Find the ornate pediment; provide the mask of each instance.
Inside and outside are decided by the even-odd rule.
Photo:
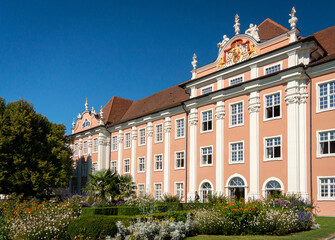
[[[235,64],[246,60],[252,58],[252,57],[257,55],[257,51],[254,44],[249,40],[245,39],[245,40],[241,39],[237,39],[231,43],[229,47],[224,50],[220,59],[217,67],[220,68],[225,68]]]

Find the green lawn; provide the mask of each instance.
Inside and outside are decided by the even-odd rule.
[[[320,224],[320,229],[302,232],[283,236],[269,236],[259,235],[251,236],[253,235],[243,236],[228,236],[206,235],[199,235],[194,237],[186,238],[189,240],[216,239],[214,240],[225,239],[223,240],[230,239],[279,239],[297,239],[310,240],[327,238],[328,237],[335,234],[335,217],[317,217],[316,222]]]

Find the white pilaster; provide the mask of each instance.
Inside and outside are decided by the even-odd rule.
[[[288,194],[298,194],[300,186],[300,179],[299,175],[300,171],[299,160],[299,100],[300,96],[299,91],[299,84],[297,80],[292,80],[287,83],[286,94],[285,100],[287,105],[287,123],[288,127],[287,131],[287,149],[288,157],[287,155],[288,165]]]
[[[299,151],[300,169],[300,193],[302,197],[306,200],[310,199],[309,198],[307,187],[307,134],[306,136],[307,128],[307,110],[306,112],[307,107],[306,100],[308,96],[306,89],[306,80],[300,80],[300,91],[299,112]]]
[[[107,134],[106,139],[106,147],[105,152],[106,150],[105,159],[105,167],[103,168],[108,169],[110,168],[111,154],[111,138],[110,134]]]
[[[80,137],[78,144],[78,157],[79,159],[82,155],[83,142],[81,138]]]
[[[190,111],[189,120],[190,136],[189,140],[190,148],[189,146],[190,155],[189,153],[190,158],[189,171],[189,181],[190,179],[189,186],[189,191],[188,195],[191,200],[194,200],[195,191],[197,190],[197,161],[197,125],[198,119],[197,112],[197,108],[192,108]]]
[[[250,69],[251,79],[254,79],[258,77],[258,69],[257,64],[253,64],[251,65],[250,66],[251,71]]]
[[[146,191],[149,195],[151,192],[151,184],[152,166],[152,145],[153,129],[152,122],[148,122],[147,125],[147,152],[146,175]]]
[[[98,170],[102,170],[105,169],[106,163],[105,165],[106,159],[106,139],[105,135],[101,132],[100,131],[98,138]]]
[[[222,76],[221,76],[217,78],[217,88],[220,89],[224,88],[224,80]]]
[[[250,93],[249,103],[248,107],[249,111],[250,127],[250,180],[250,189],[248,197],[254,199],[260,199],[259,182],[259,107],[260,109],[259,92],[255,91]]]
[[[190,98],[193,98],[197,96],[197,90],[195,86],[193,86],[191,87]]]
[[[123,171],[122,170],[122,163],[123,159],[122,161],[123,151],[123,130],[119,130],[118,135],[118,159],[117,170],[120,175],[121,175]]]
[[[92,138],[90,135],[88,138],[88,144],[87,142],[88,146],[87,145],[88,148],[88,156],[91,156],[92,150]]]
[[[224,194],[224,118],[225,114],[224,107],[224,102],[219,100],[216,104],[216,109],[215,113],[216,121],[216,189],[215,189],[217,194]]]
[[[294,51],[296,50],[292,51],[288,53],[287,52],[288,58],[288,66],[289,68],[297,65],[298,63],[298,56],[296,51]]]
[[[171,127],[171,119],[170,117],[166,117],[165,119],[164,126],[165,133],[164,150],[164,193],[170,194],[170,143],[171,135],[170,137]]]
[[[135,182],[136,182],[136,155],[137,137],[137,128],[134,126],[133,125],[131,133],[132,137],[131,152],[131,171],[132,181]]]

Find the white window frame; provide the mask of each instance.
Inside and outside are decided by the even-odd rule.
[[[324,178],[335,178],[335,176],[317,176],[317,186],[318,190],[317,199],[319,201],[335,201],[335,196],[333,197],[321,197],[321,185],[320,180]],[[328,190],[330,193],[330,184],[328,184]]]
[[[124,149],[130,149],[131,147],[131,134],[132,133],[128,132],[124,134]],[[129,139],[127,139],[127,136],[129,136]]]
[[[130,159],[124,159],[123,162],[123,173],[125,174],[130,173],[130,163]],[[129,169],[127,172],[126,170],[126,166],[128,165]],[[126,163],[127,160],[129,164],[127,164]]]
[[[276,91],[266,94],[263,95],[263,101],[264,105],[263,109],[264,107],[263,116],[263,121],[269,121],[277,119],[281,119],[282,117],[283,106],[282,103],[283,102],[282,99],[282,92],[283,91],[280,90]],[[274,95],[277,94],[279,93],[280,97],[280,115],[276,117],[268,118],[266,116],[267,101],[266,101],[268,96]]]
[[[87,155],[88,153],[88,141],[87,140],[83,142],[83,155]]]
[[[117,160],[112,160],[111,163],[111,171],[116,173],[117,171]],[[115,171],[113,171],[113,167],[115,167]],[[112,165],[115,164],[115,166]]]
[[[263,158],[265,162],[270,161],[279,161],[283,159],[283,155],[282,151],[283,147],[282,135],[278,135],[276,136],[264,137],[263,142],[264,149],[264,153]],[[278,158],[267,158],[267,140],[269,139],[273,139],[276,138],[280,138],[280,152],[281,156]]]
[[[240,74],[242,75],[235,76],[228,79],[229,86],[233,86],[237,85],[237,84],[231,84],[231,80],[234,80],[238,78],[242,77],[242,82],[241,83],[243,83],[244,81],[244,74]],[[238,85],[239,83],[240,84],[239,82]]]
[[[331,111],[335,110],[335,106],[332,108],[329,107],[325,109],[320,109],[320,90],[319,92],[320,85],[328,84],[335,81],[335,79],[331,79],[331,80],[324,81],[316,83],[316,94],[317,98],[316,105],[316,113],[326,112],[327,111]],[[328,98],[328,107],[329,105],[329,97]],[[328,96],[330,95],[326,95]]]
[[[234,103],[229,103],[229,128],[237,127],[242,126],[244,126],[244,121],[245,123],[244,119],[245,115],[244,106],[244,100],[240,100],[242,101],[232,102]],[[233,125],[232,122],[232,106],[237,104],[241,103],[242,103],[242,123],[237,124]]]
[[[269,75],[269,74],[266,74],[266,71],[267,69],[277,65],[280,65],[280,69],[281,70],[275,72],[280,72],[279,71],[283,70],[283,61],[279,61],[281,62],[277,62],[273,64],[269,65],[265,65],[263,68],[263,75],[266,76],[264,75]],[[273,74],[274,73],[275,73],[274,71]],[[271,74],[273,73],[270,73]]]
[[[112,136],[112,143],[111,151],[114,152],[118,150],[118,136],[116,135],[117,136]],[[114,140],[115,138],[116,140],[115,141],[117,142],[115,143],[113,142]],[[113,147],[116,146],[116,148]]]
[[[138,159],[138,173],[144,173],[145,171],[145,158],[143,155],[142,157],[138,157],[137,161]],[[141,170],[140,166],[141,162],[140,164],[140,159],[143,158],[144,160],[143,164],[144,166],[144,170],[141,171],[140,168]]]
[[[204,167],[213,166],[214,158],[214,152],[213,145],[208,145],[210,146],[204,146],[200,147],[200,167]],[[207,160],[207,164],[202,164],[202,155],[203,157],[202,153],[202,149],[204,149],[205,148],[212,148],[212,163],[210,164],[208,164],[208,158]]]
[[[161,199],[163,192],[163,186],[161,182],[157,183],[154,183],[154,199],[159,200]],[[160,185],[160,197],[158,198],[156,194],[156,186],[157,186]]]
[[[204,95],[212,93],[214,90],[214,84],[209,84],[211,85],[207,85],[201,88],[200,89],[200,95]],[[211,92],[203,94],[203,90],[208,88],[211,88]]]
[[[137,194],[137,196],[144,196],[145,194],[145,184],[143,183],[139,183],[137,186],[137,191],[138,189]],[[139,191],[141,185],[142,187],[143,185],[143,194],[141,195]]]
[[[154,157],[154,171],[163,171],[163,165],[164,167],[163,162],[163,154],[155,154]],[[161,160],[162,158],[161,162],[162,164],[161,163],[162,167],[161,169],[157,169],[156,166],[156,158],[157,156],[161,156]]]
[[[93,172],[98,171],[98,163],[97,162],[93,162],[92,165],[92,167],[91,171]]]
[[[180,201],[184,201],[185,195],[185,186],[184,182],[175,182],[175,196],[178,196],[180,200]],[[182,184],[182,189],[177,189],[177,186],[178,184]],[[182,197],[180,197],[180,194],[178,194],[181,190],[182,192]]]
[[[142,146],[146,145],[146,129],[144,126],[142,129],[141,127],[138,131],[138,146]],[[144,143],[141,144],[141,139],[143,136],[141,136],[141,131],[142,131],[144,130]]]
[[[266,179],[263,184],[262,189],[262,194],[263,198],[267,198],[268,197],[267,194],[268,189],[266,188],[267,184],[271,181],[277,181],[281,186],[281,190],[280,188],[281,193],[284,193],[284,185],[283,183],[279,178],[275,177],[271,177],[267,179]]]
[[[228,146],[229,152],[229,164],[244,164],[245,162],[245,148],[246,150],[244,140],[239,140],[241,141],[229,142]],[[242,143],[243,147],[243,161],[239,161],[235,162],[232,161],[232,145],[235,144],[239,144],[237,143]]]
[[[335,129],[328,129],[326,130],[322,130],[316,131],[317,145],[317,158],[333,157],[335,156],[335,153],[323,154],[320,153],[320,136],[319,138],[320,133],[335,131]]]
[[[201,134],[204,133],[213,132],[214,126],[214,113],[213,108],[209,108],[211,109],[207,109],[200,112],[201,124],[200,128],[200,132]],[[212,113],[212,120],[211,118],[212,124],[212,128],[213,129],[209,130],[204,131],[203,128],[203,115],[205,112],[209,112],[211,111]]]
[[[163,124],[161,122],[160,124],[156,124],[155,127],[155,143],[159,143],[163,142],[163,136],[164,138],[163,134],[164,130],[163,128]],[[162,139],[158,140],[158,131],[157,129],[160,125],[161,127],[161,138]]]
[[[73,152],[74,156],[78,156],[79,152],[79,144],[77,143],[74,144],[74,148]]]
[[[185,151],[176,151],[174,155],[175,155],[175,168],[176,170],[180,169],[184,169],[185,167]],[[183,164],[184,162],[183,167],[177,167],[177,154],[179,153],[183,153],[184,157],[183,155]]]
[[[93,138],[93,153],[97,153],[98,151],[98,138]]]
[[[175,139],[178,139],[185,138],[185,117],[180,118],[176,119],[175,120]],[[183,120],[184,124],[183,129],[182,127],[183,131],[183,135],[178,137],[177,134],[177,132],[179,128],[176,126],[178,126],[177,123],[178,121],[182,120]]]

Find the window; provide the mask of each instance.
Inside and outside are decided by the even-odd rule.
[[[94,153],[98,152],[98,138],[94,138],[93,141],[93,151]]]
[[[162,195],[162,184],[160,183],[155,183],[154,186],[154,197],[156,200],[160,200]]]
[[[163,125],[161,124],[157,125],[155,127],[155,140],[156,144],[158,142],[162,142],[163,140]]]
[[[163,156],[161,155],[155,155],[155,161],[154,170],[157,171],[161,171],[163,168]]]
[[[88,148],[87,141],[84,141],[83,146],[83,154],[86,155],[88,151]]]
[[[94,172],[98,170],[97,167],[98,169],[98,164],[99,163],[95,162],[93,163],[92,164],[92,172]]]
[[[146,144],[146,139],[145,132],[146,132],[145,128],[141,128],[143,129],[139,129],[139,145],[141,146]]]
[[[335,81],[319,85],[319,109],[322,110],[326,110],[335,109]]]
[[[208,86],[210,87],[205,87],[201,89],[201,94],[204,95],[209,93],[213,91],[213,86]]]
[[[204,166],[213,165],[212,154],[212,147],[204,147],[202,148],[201,149],[201,166]]]
[[[265,69],[265,75],[267,75],[281,70],[281,64],[278,64],[270,66],[266,68]]]
[[[144,157],[140,157],[139,159],[138,157],[138,172],[145,172],[145,158]]]
[[[175,168],[178,169],[183,169],[184,167],[184,152],[182,151],[180,152],[176,152],[175,155]]]
[[[138,184],[137,192],[139,197],[140,195],[140,197],[145,195],[145,187],[144,189],[145,185],[143,184]]]
[[[77,142],[74,146],[74,156],[78,156],[78,144]]]
[[[238,126],[243,125],[243,102],[238,102],[240,103],[231,104],[231,126]]]
[[[86,118],[83,123],[82,125],[82,129],[86,128],[84,127],[89,127],[90,125],[90,123],[88,119]]]
[[[125,159],[124,162],[124,173],[129,173],[130,171],[130,159]]]
[[[117,136],[113,136],[112,139],[112,151],[117,151]]]
[[[184,201],[184,183],[180,182],[182,183],[175,183],[175,195],[178,196],[178,197],[180,201]]]
[[[271,195],[273,196],[277,196],[281,194],[281,185],[278,181],[274,180],[269,181],[266,185],[266,189],[265,194],[266,192],[266,197],[270,197]]]
[[[235,143],[231,143],[230,146],[230,163],[243,163],[244,161],[244,156],[243,152],[244,146],[243,147],[244,143],[242,142],[239,142]]]
[[[206,111],[202,112],[202,132],[204,132],[211,131],[212,129],[212,110],[208,110],[210,111]]]
[[[322,200],[335,200],[335,177],[321,177],[323,178],[318,178],[319,180],[319,199]]]
[[[264,97],[266,98],[266,102],[265,117],[267,119],[271,119],[280,117],[281,114],[280,109],[280,102],[281,104],[280,97],[280,93],[278,93]]]
[[[319,133],[319,155],[322,156],[334,156],[335,154],[335,129],[334,131],[320,132]]]
[[[243,76],[241,76],[234,78],[230,79],[229,83],[230,85],[230,86],[238,84],[242,82],[243,82]]]
[[[180,138],[184,137],[184,119],[177,119],[176,122],[176,138]]]
[[[124,148],[126,149],[130,148],[130,133],[125,133],[125,144]]]
[[[114,173],[118,172],[117,171],[117,161],[111,161],[111,171]]]
[[[245,192],[246,194],[245,187],[246,187],[244,182],[242,178],[240,177],[234,177],[229,183],[228,189],[228,193],[230,197],[238,199],[238,200],[246,198],[245,197]]]
[[[200,189],[200,196],[201,202],[206,203],[209,196],[211,196],[213,193],[213,189],[212,185],[208,182],[205,182],[201,184]]]
[[[279,137],[274,137],[276,138],[271,138],[265,139],[266,148],[265,149],[265,159],[268,160],[277,160],[281,159],[281,138]]]

